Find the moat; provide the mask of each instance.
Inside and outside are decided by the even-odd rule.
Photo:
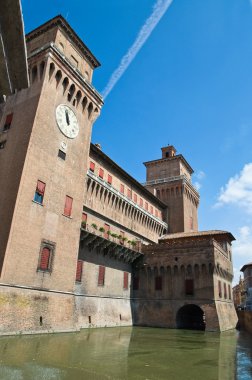
[[[230,331],[222,334],[197,331],[176,330],[143,328],[123,328],[94,329],[83,330],[79,333],[73,333],[4,337],[0,337],[0,380],[43,380],[70,380],[127,379],[152,380],[156,379],[189,380],[247,380],[252,379],[252,336],[244,332]]]

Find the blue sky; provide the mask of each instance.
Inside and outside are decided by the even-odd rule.
[[[231,231],[237,239],[234,245],[234,263],[236,280],[239,275],[239,269],[243,264],[252,260],[252,35],[252,0],[173,0],[142,47],[106,98],[103,110],[93,129],[93,142],[99,142],[107,154],[141,182],[145,181],[145,169],[142,162],[160,157],[162,145],[173,144],[179,153],[183,154],[195,171],[194,183],[200,187],[201,201],[199,212],[199,225],[201,230],[220,229]],[[117,69],[123,57],[134,43],[141,29],[153,12],[153,8],[158,2],[168,4],[169,0],[96,0],[89,2],[81,0],[43,0],[43,7],[34,6],[35,2],[24,0],[22,2],[26,33],[58,14],[62,14],[100,61],[102,65],[94,74],[93,84],[101,93],[105,89],[113,72]]]

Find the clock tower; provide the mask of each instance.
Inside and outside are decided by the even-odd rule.
[[[14,286],[35,289],[60,290],[60,292],[72,292],[74,288],[84,194],[92,125],[100,113],[103,102],[101,97],[92,84],[92,71],[100,65],[96,58],[73,30],[63,17],[58,16],[26,35],[30,83],[29,88],[17,91],[6,99],[5,103],[1,105],[2,117],[0,128],[0,159],[1,163],[0,176],[0,214],[5,223],[1,225],[0,262],[1,282]]]

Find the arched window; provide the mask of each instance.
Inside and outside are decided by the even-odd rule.
[[[56,73],[55,77],[56,81],[56,85],[57,87],[62,77],[62,73],[61,70],[58,70]]]
[[[91,103],[90,101],[88,108],[88,119],[90,119],[92,113],[93,107],[92,101]]]

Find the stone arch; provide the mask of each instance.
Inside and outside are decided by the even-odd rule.
[[[90,119],[93,109],[93,105],[91,101],[88,106],[88,119]]]
[[[62,77],[62,71],[61,70],[57,70],[56,74],[55,75],[56,83],[56,87],[58,87],[58,83],[59,84]]]
[[[42,61],[39,66],[40,75],[40,79],[42,79],[44,73],[45,65],[45,61]]]
[[[173,268],[173,273],[174,275],[178,275],[178,267],[176,264]]]
[[[69,84],[69,80],[68,77],[65,77],[62,83],[63,89],[63,95],[65,93]]]
[[[69,102],[70,102],[73,97],[73,96],[75,92],[75,85],[72,83],[69,89],[67,98]]]
[[[36,81],[38,76],[38,72],[37,65],[35,65],[32,69],[32,83]]]
[[[82,94],[80,90],[78,90],[76,96],[77,108],[79,104],[82,96]]]
[[[179,329],[200,330],[205,330],[205,317],[204,312],[198,305],[192,304],[182,306],[177,312],[176,317],[176,327]]]
[[[52,62],[51,61],[49,68],[49,80],[50,80],[55,70],[55,64]]]
[[[84,112],[87,105],[88,101],[86,96],[84,96],[84,97],[81,104],[82,104],[82,112]]]
[[[199,266],[200,265],[196,264],[194,266],[194,274],[197,279],[199,276]]]

